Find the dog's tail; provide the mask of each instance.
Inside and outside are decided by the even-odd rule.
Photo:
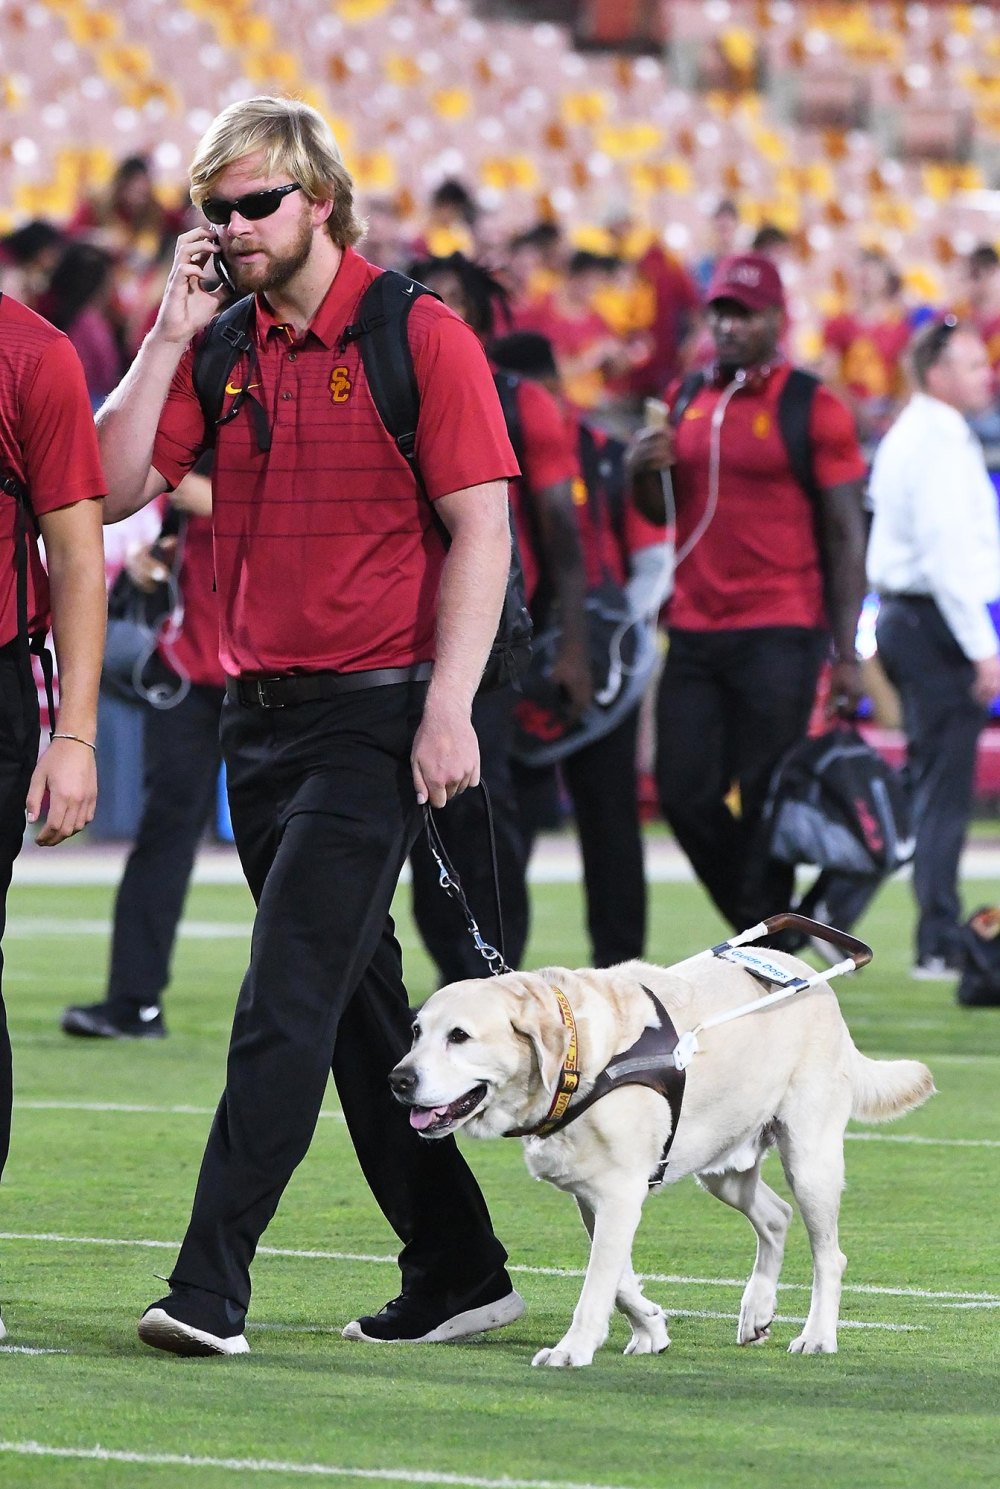
[[[921,1104],[936,1092],[932,1075],[926,1064],[911,1060],[884,1061],[869,1059],[852,1046],[850,1077],[853,1098],[851,1116],[856,1119],[872,1122],[888,1121]]]

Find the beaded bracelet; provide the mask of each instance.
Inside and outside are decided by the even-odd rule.
[[[91,749],[96,754],[96,744],[74,734],[61,732],[54,732],[51,736],[52,740],[60,739],[69,740],[80,743]]]

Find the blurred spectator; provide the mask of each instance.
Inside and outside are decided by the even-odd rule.
[[[83,202],[68,226],[69,233],[101,246],[112,256],[114,271],[108,313],[122,346],[133,356],[151,321],[151,313],[158,304],[152,297],[164,287],[177,235],[184,229],[189,209],[164,207],[155,191],[150,164],[144,156],[135,155],[120,162],[106,191]]]
[[[445,258],[458,251],[471,260],[475,254],[475,227],[479,213],[478,205],[468,188],[460,180],[449,178],[442,182],[431,195],[425,227],[412,243],[412,252],[419,257]]]
[[[966,285],[966,317],[985,344],[995,376],[1000,374],[1000,255],[991,243],[981,243],[970,253],[965,265]],[[981,439],[988,443],[1000,443],[1000,389],[995,382],[992,398],[987,408],[968,413],[969,422]]]
[[[514,312],[514,329],[537,332],[552,344],[565,396],[581,410],[593,410],[604,401],[609,382],[630,373],[634,365],[627,343],[613,333],[607,321],[594,306],[594,301],[617,267],[617,260],[580,249],[570,256],[563,281],[548,294]]]
[[[648,329],[652,350],[644,361],[632,372],[631,384],[634,397],[658,396],[680,370],[685,343],[697,324],[701,302],[696,284],[689,273],[661,242],[654,242],[639,259],[637,272],[650,288],[653,302],[651,323]]]
[[[413,254],[399,207],[391,198],[380,197],[370,201],[364,212],[366,227],[364,242],[365,256],[381,268],[403,271]]]
[[[516,312],[551,294],[563,279],[568,255],[562,228],[555,222],[543,221],[513,237],[509,242],[503,276]]]
[[[107,190],[83,203],[69,223],[68,230],[72,236],[85,235],[105,247],[118,259],[124,259],[134,265],[156,259],[166,239],[171,242],[184,227],[185,210],[168,209],[160,201],[155,192],[150,164],[145,156],[129,156],[118,164]]]
[[[711,245],[707,252],[698,258],[693,267],[693,277],[701,294],[706,292],[718,261],[736,252],[740,224],[739,213],[735,203],[729,199],[724,199],[716,206],[711,218]]]
[[[772,260],[780,269],[791,255],[793,243],[789,234],[775,224],[763,223],[754,234],[750,247],[752,253],[764,255]]]
[[[66,334],[75,348],[83,366],[92,406],[96,410],[118,382],[124,370],[121,352],[108,315],[108,308],[112,279],[112,259],[104,250],[89,242],[75,241],[66,246],[54,270],[47,289],[39,298],[38,309],[51,323]]]
[[[914,811],[913,887],[919,910],[913,976],[923,979],[954,979],[961,965],[959,862],[972,809],[977,743],[992,701],[1000,692],[1000,657],[989,605],[1000,596],[1000,533],[995,492],[978,442],[964,417],[984,410],[993,395],[993,376],[985,346],[974,328],[949,317],[923,329],[914,342],[912,358],[917,391],[877,449],[869,490],[874,513],[867,563],[869,580],[882,597],[875,631],[879,657],[901,699]]]
[[[1000,255],[991,243],[982,243],[972,250],[966,262],[968,318],[986,346],[993,369],[1000,369]]]
[[[873,445],[885,432],[894,417],[905,390],[904,355],[912,332],[902,296],[902,280],[892,263],[878,250],[866,250],[860,254],[852,288],[853,304],[825,322],[822,333],[824,352],[821,364],[822,375],[842,395],[855,414],[859,438],[864,445]]]
[[[5,293],[36,310],[38,297],[45,287],[63,249],[66,237],[61,230],[46,220],[36,219],[0,238],[0,285]]]

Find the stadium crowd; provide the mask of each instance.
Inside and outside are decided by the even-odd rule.
[[[684,260],[621,208],[592,230],[571,229],[552,216],[506,234],[498,213],[482,209],[473,190],[459,179],[446,179],[410,214],[390,195],[362,200],[367,256],[382,267],[399,269],[458,253],[496,274],[510,298],[498,331],[533,331],[551,341],[565,398],[579,411],[615,433],[637,428],[645,397],[659,397],[671,381],[710,356],[701,299],[718,258],[736,251],[763,251],[792,278],[799,247],[795,237],[773,224],[758,225],[737,199],[723,198],[705,221],[703,241]],[[0,239],[0,281],[8,293],[35,309],[68,334],[82,360],[95,409],[123,375],[156,316],[178,233],[197,220],[196,212],[164,204],[150,159],[131,155],[120,162],[106,191],[81,201],[67,220],[32,219]],[[932,303],[904,290],[905,267],[859,237],[852,267],[832,270],[830,282],[806,315],[788,319],[782,346],[797,364],[814,367],[853,410],[862,442],[870,451],[907,398],[905,355],[914,333],[925,321],[950,312],[971,323],[986,342],[994,367],[1000,366],[1000,256],[993,241],[982,241],[958,261],[947,303]],[[1000,432],[1000,414],[985,420],[990,433]]]

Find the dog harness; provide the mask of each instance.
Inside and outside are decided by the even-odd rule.
[[[561,1018],[570,1035],[569,1046],[549,1112],[538,1124],[508,1130],[503,1137],[547,1136],[571,1123],[597,1101],[619,1087],[635,1083],[651,1088],[667,1100],[672,1118],[672,1126],[656,1166],[648,1181],[649,1187],[654,1189],[663,1183],[669,1154],[678,1126],[686,1078],[686,1070],[677,1068],[673,1058],[679,1037],[672,1021],[662,1004],[648,987],[640,985],[651,1001],[660,1021],[659,1027],[646,1027],[632,1046],[612,1059],[596,1078],[592,1087],[576,1104],[570,1105],[580,1083],[578,1033],[571,1005],[561,989],[550,987],[558,1003]]]

